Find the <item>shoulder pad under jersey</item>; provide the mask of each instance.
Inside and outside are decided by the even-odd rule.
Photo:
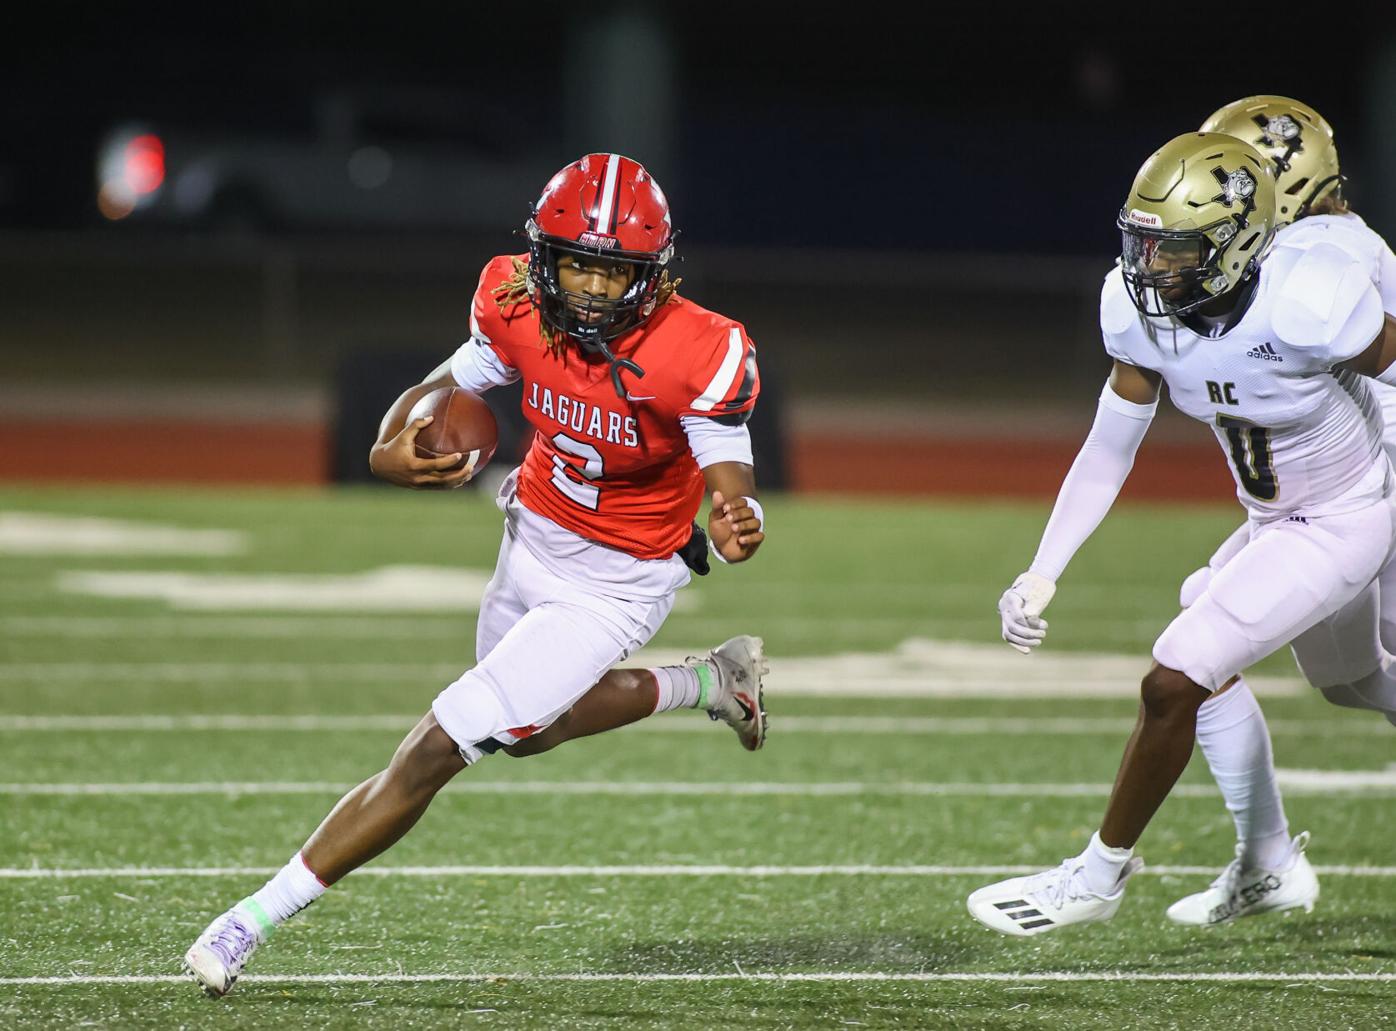
[[[1116,266],[1105,278],[1102,288],[1100,304],[1100,328],[1106,336],[1124,333],[1138,323],[1140,315],[1127,291],[1120,268]]]
[[[1319,242],[1306,247],[1278,288],[1271,316],[1273,330],[1290,347],[1321,352],[1331,351],[1337,343],[1343,352],[1352,351],[1352,341],[1338,338],[1365,334],[1365,328],[1351,325],[1355,316],[1364,315],[1376,291],[1368,270],[1346,250],[1331,243]],[[1379,319],[1367,336],[1366,344],[1373,339],[1380,327]],[[1353,354],[1334,355],[1334,360],[1344,360]],[[1376,310],[1380,314],[1380,302],[1377,298]]]

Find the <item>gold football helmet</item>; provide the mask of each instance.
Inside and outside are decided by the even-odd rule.
[[[1122,233],[1121,269],[1132,301],[1140,313],[1154,317],[1185,315],[1242,284],[1256,271],[1276,230],[1275,187],[1270,162],[1250,145],[1235,137],[1214,133],[1189,133],[1171,140],[1149,158],[1139,170],[1116,222]]]
[[[1293,99],[1274,95],[1256,95],[1238,100],[1217,110],[1202,124],[1201,131],[1226,133],[1244,140],[1275,162],[1277,225],[1282,226],[1310,214],[1313,206],[1323,198],[1341,192],[1342,176],[1331,127],[1314,109]]]

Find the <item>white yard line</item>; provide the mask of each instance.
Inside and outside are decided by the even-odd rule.
[[[85,556],[98,555],[143,556],[160,555],[225,556],[241,554],[247,550],[249,535],[243,532],[221,529],[195,529],[133,521],[37,512],[0,511],[0,553],[30,556]]]
[[[466,642],[473,641],[474,617],[467,614],[444,616],[420,614],[411,618],[345,616],[340,617],[287,613],[273,617],[226,615],[173,615],[126,617],[98,617],[18,616],[0,617],[0,638],[36,638],[144,640],[156,638],[201,639],[347,639],[364,641],[402,639],[441,641],[454,631]]]
[[[1308,983],[1396,983],[1396,973],[1371,973],[1280,972],[1252,971],[1147,973],[1050,971],[1038,973],[1010,973],[988,972],[893,973],[837,971],[790,973],[568,973],[546,974],[529,972],[408,974],[399,972],[378,974],[253,974],[240,978],[240,984],[411,984],[507,982],[540,983],[690,983],[735,982],[812,983],[827,982],[856,983],[1098,983],[1217,982],[1239,985],[1258,982],[1298,985]],[[111,985],[190,985],[189,977],[174,975],[64,975],[41,977],[2,977],[0,986]]]
[[[759,796],[822,797],[877,796],[1065,798],[1072,797],[1108,797],[1112,787],[1109,783],[1088,784],[1084,783],[844,782],[689,782],[475,781],[461,780],[444,789],[447,793],[486,795],[647,796],[706,797]],[[161,796],[338,795],[354,786],[346,782],[286,781],[247,782],[0,783],[0,796]],[[1179,785],[1172,790],[1172,797],[1217,797],[1217,789],[1210,785]]]
[[[260,639],[439,640],[455,632],[473,641],[473,616],[467,613],[443,616],[420,613],[414,618],[334,616],[288,612],[272,616],[173,614],[146,616],[0,616],[0,637],[42,639],[50,638],[131,639],[171,638],[190,639]],[[761,617],[754,629],[765,635],[827,634],[831,628],[844,636],[892,631],[954,633],[970,636],[986,625],[983,618],[931,616],[910,612],[899,616],[868,616],[822,615]],[[669,625],[681,628],[687,636],[711,631],[715,640],[734,630],[731,617],[694,615],[680,610],[669,617]],[[1113,636],[1158,633],[1162,626],[1157,618],[1137,619],[1091,616],[1090,623],[1096,633]]]
[[[785,782],[499,781],[466,779],[454,782],[444,790],[453,794],[547,796],[614,796],[723,797],[742,796],[841,797],[1083,798],[1108,797],[1113,787],[1107,783],[885,782]],[[181,796],[338,795],[350,790],[350,782],[298,781],[198,782],[132,782],[0,782],[0,796]],[[1362,795],[1386,797],[1396,793],[1396,768],[1375,771],[1277,770],[1280,785],[1289,795]],[[1176,785],[1170,796],[1182,798],[1214,798],[1219,792],[1210,784]]]
[[[1064,661],[1031,663],[1006,671],[962,650],[987,646],[961,646],[961,653],[940,662],[925,656],[903,654],[904,645],[893,653],[872,653],[803,658],[775,657],[767,687],[773,697],[1004,699],[1025,698],[1137,698],[1140,663],[1132,660],[1081,654],[1079,668]],[[85,663],[46,662],[0,664],[0,683],[53,684],[89,692],[124,684],[373,683],[440,685],[456,680],[467,665],[447,663],[352,663],[258,662],[230,663],[149,662]],[[702,653],[706,648],[672,650],[652,648],[633,655],[627,665],[636,667],[681,664],[689,654]],[[1261,696],[1295,696],[1311,690],[1298,678],[1249,677],[1249,681]]]
[[[1136,699],[1145,662],[1140,656],[1079,652],[1057,652],[1035,655],[1028,661],[1000,644],[935,640],[913,636],[888,649],[821,655],[773,655],[767,688],[773,698],[802,696],[848,698],[904,697],[923,698],[1101,698]],[[124,684],[323,683],[327,685],[369,683],[437,685],[456,679],[465,667],[457,663],[270,662],[59,662],[15,662],[0,666],[0,683],[44,684],[93,691]],[[703,654],[707,645],[685,648],[649,647],[630,657],[627,665],[642,667],[682,663],[688,654]],[[1308,694],[1311,690],[1298,678],[1251,677],[1251,684],[1263,695]]]
[[[277,732],[404,731],[417,723],[420,713],[349,715],[275,715],[265,714],[50,716],[0,715],[0,732],[143,732],[244,731]],[[946,717],[788,716],[777,714],[776,733],[785,734],[948,735],[1072,736],[1129,734],[1135,724],[1134,718],[1068,717]],[[1343,718],[1310,720],[1269,720],[1271,734],[1310,736],[1389,736],[1396,732],[1380,719]],[[628,732],[669,733],[712,733],[711,722],[680,713],[657,719],[644,720],[624,729]]]
[[[367,866],[355,871],[354,877],[507,877],[511,878],[636,877],[643,878],[752,876],[761,877],[907,877],[1012,876],[1036,873],[1044,867],[1023,865],[815,865],[803,866],[698,864],[690,865],[507,865]],[[0,868],[0,879],[40,880],[109,878],[120,879],[257,877],[273,875],[279,867],[121,867],[99,868]],[[1319,875],[1383,878],[1396,877],[1396,866],[1314,866]],[[1216,866],[1146,865],[1140,874],[1156,876],[1214,876],[1218,871]]]

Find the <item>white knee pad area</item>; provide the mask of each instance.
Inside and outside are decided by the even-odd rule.
[[[440,692],[432,704],[432,711],[441,727],[456,744],[467,764],[473,764],[489,752],[479,747],[479,743],[508,728],[508,718],[504,706],[491,682],[476,669],[472,669]]]
[[[1354,679],[1350,682],[1319,687],[1320,691],[1328,701],[1339,706],[1384,712],[1390,716],[1396,714],[1396,660],[1389,656],[1384,658],[1380,666],[1369,674]]]
[[[1185,579],[1180,588],[1179,604],[1184,609],[1190,608],[1204,592],[1213,575],[1213,570],[1207,565],[1196,570]]]

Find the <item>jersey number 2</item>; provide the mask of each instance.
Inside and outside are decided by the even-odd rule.
[[[603,456],[594,446],[574,439],[563,433],[557,433],[550,439],[555,449],[585,460],[579,469],[556,454],[552,456],[553,470],[551,481],[563,494],[582,506],[592,510],[598,509],[600,489],[586,481],[599,480],[603,474]]]
[[[1226,432],[1230,453],[1239,481],[1248,494],[1262,501],[1274,501],[1278,496],[1278,486],[1274,470],[1269,429],[1218,413],[1216,424]]]

